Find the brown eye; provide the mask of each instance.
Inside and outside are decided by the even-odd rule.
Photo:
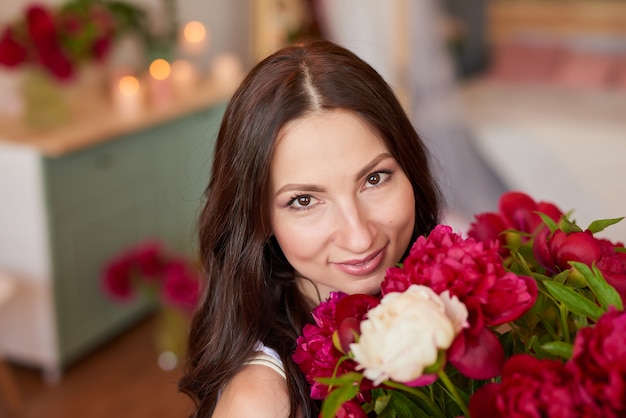
[[[297,202],[299,206],[308,206],[311,202],[311,197],[309,196],[301,196],[297,198]]]
[[[367,179],[367,182],[372,185],[376,185],[380,183],[381,179],[380,173],[372,173],[374,174],[370,174]]]

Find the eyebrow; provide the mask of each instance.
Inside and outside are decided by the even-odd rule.
[[[389,158],[393,158],[393,156],[389,153],[381,153],[381,154],[374,158],[370,163],[365,166],[359,171],[355,177],[355,180],[358,180],[368,174],[382,161]]]
[[[290,183],[283,186],[274,194],[277,195],[289,191],[300,191],[321,192],[325,190],[317,185],[311,184],[294,184]],[[368,174],[382,161],[389,158],[394,158],[390,153],[383,153],[377,156],[360,170],[355,177],[355,181],[358,180]]]

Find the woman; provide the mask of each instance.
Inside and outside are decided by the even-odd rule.
[[[196,417],[316,417],[318,405],[309,399],[309,386],[291,358],[302,325],[313,320],[309,312],[332,291],[351,293],[377,293],[386,269],[400,261],[417,235],[427,233],[439,222],[439,192],[431,176],[426,150],[388,85],[370,66],[347,50],[323,40],[285,48],[262,61],[250,72],[228,104],[217,139],[212,175],[200,224],[200,249],[206,280],[203,298],[193,321],[189,344],[189,363],[179,387],[196,401]]]

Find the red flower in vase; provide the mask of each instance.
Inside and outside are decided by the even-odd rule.
[[[27,58],[27,50],[18,42],[13,29],[9,27],[4,30],[1,38],[0,39],[0,64],[10,67],[15,67],[25,62]]]
[[[90,60],[101,61],[107,57],[117,28],[116,23],[111,12],[100,3],[69,3],[60,8],[51,8],[38,4],[32,4],[27,7],[23,19],[8,25],[3,31],[0,40],[0,64],[13,68],[28,64],[41,68],[59,80],[68,80],[74,76],[77,66]]]
[[[197,272],[191,270],[186,260],[173,260],[167,264],[164,274],[163,293],[163,298],[166,303],[176,306],[188,311],[192,311],[195,307],[199,298],[200,288],[200,281]]]
[[[128,301],[133,298],[138,290],[147,290],[150,296],[159,296],[164,304],[190,311],[194,309],[199,298],[200,288],[200,280],[199,273],[188,260],[169,254],[160,242],[155,240],[149,240],[127,249],[111,259],[104,267],[102,277],[103,288],[108,296],[119,301]]]

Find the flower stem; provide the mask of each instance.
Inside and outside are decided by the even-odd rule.
[[[438,376],[453,396],[454,400],[461,409],[463,413],[466,418],[470,418],[470,414],[468,409],[465,403],[458,392],[456,387],[450,380],[446,373],[443,369],[438,372]]]

